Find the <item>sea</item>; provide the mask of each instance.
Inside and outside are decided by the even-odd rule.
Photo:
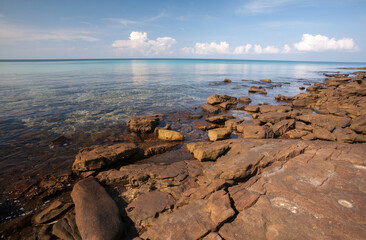
[[[0,142],[19,137],[26,131],[30,129],[51,131],[60,134],[75,131],[95,131],[126,121],[133,116],[156,114],[163,114],[170,111],[189,111],[205,102],[207,97],[213,94],[225,94],[236,97],[249,96],[252,100],[252,104],[268,103],[275,104],[274,97],[280,93],[287,96],[293,96],[303,91],[299,87],[323,81],[325,72],[351,72],[339,67],[364,67],[366,63],[334,62],[309,62],[241,60],[191,59],[85,59],[81,60],[0,60]],[[280,84],[283,86],[267,89],[268,95],[254,94],[249,94],[248,90],[250,86],[263,84],[260,79],[271,79],[273,84]],[[228,84],[222,83],[225,78],[229,78],[232,82]]]

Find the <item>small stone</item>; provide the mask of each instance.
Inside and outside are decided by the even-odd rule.
[[[226,78],[224,80],[225,83],[231,83],[232,81],[230,79]]]
[[[248,97],[239,97],[238,101],[242,104],[247,105],[245,104],[249,104],[253,101]]]

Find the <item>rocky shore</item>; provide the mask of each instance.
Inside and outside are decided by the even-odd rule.
[[[276,97],[278,105],[251,105],[250,94],[266,94],[274,86],[270,79],[262,79],[263,86],[251,86],[248,95],[235,97],[215,94],[209,97],[197,114],[182,117],[146,116],[131,118],[127,123],[126,135],[81,149],[72,160],[72,174],[60,175],[39,182],[28,180],[16,199],[37,199],[44,203],[34,206],[34,212],[3,222],[0,226],[0,239],[199,239],[205,240],[236,239],[365,239],[366,232],[366,71],[358,71],[350,74],[326,74],[324,82],[308,86],[305,92],[292,97],[280,95]],[[230,114],[231,110],[246,112],[251,119],[239,119]],[[225,79],[224,84],[231,84],[231,79]]]

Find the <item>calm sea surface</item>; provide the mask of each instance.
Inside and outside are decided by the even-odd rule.
[[[50,131],[60,134],[77,130],[87,131],[96,130],[125,121],[131,116],[165,112],[173,110],[186,111],[202,104],[208,96],[214,93],[231,95],[236,97],[248,96],[248,88],[253,85],[258,85],[260,79],[271,79],[275,83],[291,83],[268,90],[268,95],[264,96],[258,94],[250,95],[254,104],[263,102],[274,103],[274,97],[279,93],[288,96],[292,96],[300,93],[299,87],[311,83],[324,80],[323,72],[347,72],[351,70],[341,70],[337,67],[356,67],[365,66],[365,63],[296,62],[274,61],[218,60],[166,60],[153,59],[155,60],[82,60],[48,61],[0,61],[0,140],[5,141],[1,136],[14,130],[14,135],[21,135],[22,131],[30,128]],[[226,78],[232,79],[232,84],[220,84]]]

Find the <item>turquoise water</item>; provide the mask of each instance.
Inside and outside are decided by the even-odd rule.
[[[162,113],[174,110],[179,111],[189,111],[203,103],[207,97],[214,93],[231,95],[236,97],[247,96],[253,98],[253,104],[266,102],[274,104],[274,97],[279,93],[290,96],[300,93],[299,87],[311,83],[324,80],[322,72],[331,71],[349,72],[351,70],[341,70],[337,67],[365,67],[365,63],[290,62],[280,61],[209,60],[168,59],[144,60],[88,60],[38,61],[0,61],[0,134],[13,130],[27,129],[31,128],[48,130],[60,134],[77,130],[90,131],[99,129],[126,121],[130,116]],[[248,95],[248,88],[253,85],[258,85],[258,80],[271,78],[274,83],[288,83],[279,88],[268,89],[268,95]],[[232,84],[220,84],[226,78],[232,79]]]

